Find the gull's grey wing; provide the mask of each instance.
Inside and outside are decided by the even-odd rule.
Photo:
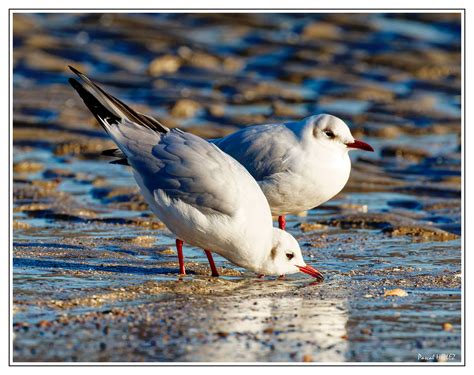
[[[257,181],[261,181],[274,174],[282,172],[287,169],[285,163],[288,158],[292,148],[297,146],[298,141],[294,133],[284,125],[279,124],[277,125],[261,125],[253,126],[243,129],[223,138],[212,140],[221,150],[233,157],[243,165]]]
[[[204,213],[218,213],[231,216],[238,208],[241,184],[249,183],[251,177],[241,165],[212,144],[196,136],[177,129],[170,130],[153,118],[135,111],[119,100],[106,92],[87,77],[75,69],[69,68],[81,78],[82,83],[70,78],[69,82],[82,98],[87,106],[117,145],[118,149],[108,150],[105,154],[121,158],[114,163],[131,165],[139,174],[146,188],[153,194],[158,190],[163,191],[171,200],[179,200],[194,207]]]
[[[231,216],[238,208],[238,203],[240,183],[245,183],[245,177],[246,171],[235,161],[212,144],[192,134],[183,132],[177,129],[172,129],[167,133],[161,134],[159,142],[149,151],[137,153],[127,159],[131,166],[141,175],[144,185],[153,193],[157,190],[162,190],[171,200],[180,200],[204,213],[218,213]]]

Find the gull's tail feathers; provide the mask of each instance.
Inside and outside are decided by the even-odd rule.
[[[105,150],[100,153],[102,154],[100,155],[117,158],[116,159],[109,162],[110,164],[114,164],[129,165],[127,158],[124,154],[120,149],[114,148],[116,149],[111,149]]]
[[[140,113],[134,110],[124,103],[106,92],[86,76],[73,67],[68,67],[83,81],[81,82],[73,78],[69,78],[69,83],[77,92],[93,115],[94,115],[100,124],[116,143],[120,150],[106,150],[107,155],[120,158],[112,162],[116,164],[127,164],[127,156],[140,151],[140,147],[145,147],[152,144],[158,140],[162,134],[166,133],[170,130],[158,121],[149,116]]]
[[[119,149],[115,148],[114,149],[110,149],[102,151],[101,154],[101,155],[113,157],[118,158],[123,158],[124,156],[124,155]]]
[[[82,73],[73,67],[69,66],[70,70],[76,74],[82,80],[84,84],[83,86],[105,106],[112,112],[113,112],[122,118],[126,118],[132,122],[160,133],[167,133],[169,129],[158,121],[150,116],[141,113],[134,110],[120,100],[109,94],[99,86]],[[72,84],[70,79],[70,83]]]

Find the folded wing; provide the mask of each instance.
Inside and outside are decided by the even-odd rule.
[[[239,163],[224,153],[214,145],[196,136],[177,129],[169,129],[151,117],[138,113],[105,91],[80,72],[71,68],[80,78],[82,82],[72,79],[68,80],[84,101],[86,105],[118,146],[118,149],[105,151],[108,155],[118,157],[117,163],[130,165],[139,173],[147,189],[151,192],[162,191],[172,200],[179,200],[194,207],[204,213],[231,215],[238,210],[240,190],[252,183],[250,175]]]

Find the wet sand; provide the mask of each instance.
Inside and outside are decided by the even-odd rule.
[[[340,14],[306,15],[109,15],[14,15],[13,240],[13,362],[87,361],[310,362],[375,361],[461,361],[461,213],[460,18],[456,15],[358,15]],[[78,67],[140,111],[153,115],[169,127],[177,126],[205,137],[218,137],[252,124],[300,118],[325,111],[345,119],[356,136],[369,142],[377,150],[373,155],[353,152],[351,178],[342,193],[327,203],[304,214],[288,217],[288,230],[299,240],[305,258],[327,276],[321,284],[302,275],[290,275],[284,280],[262,279],[215,256],[222,277],[212,279],[203,250],[184,247],[189,275],[179,279],[173,235],[150,213],[127,167],[108,164],[99,152],[114,146],[67,83],[67,63]]]

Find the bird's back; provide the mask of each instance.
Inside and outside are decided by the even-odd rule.
[[[262,181],[274,174],[283,171],[287,169],[286,162],[291,154],[291,149],[297,146],[298,140],[295,134],[288,128],[281,124],[274,124],[251,126],[219,139],[213,141],[219,148],[239,161],[251,174],[258,182]]]

